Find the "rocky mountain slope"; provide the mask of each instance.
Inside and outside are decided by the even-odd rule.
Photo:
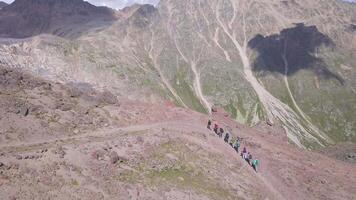
[[[160,104],[129,100],[125,97],[116,97],[107,91],[97,91],[87,84],[64,84],[48,81],[1,65],[0,77],[1,85],[0,102],[1,112],[0,125],[0,199],[124,199],[258,199],[349,199],[355,199],[356,175],[354,165],[335,160],[320,154],[301,149],[288,143],[287,136],[283,134],[283,129],[262,124],[252,129],[237,123],[221,110],[212,116],[223,127],[234,135],[244,138],[241,144],[262,162],[257,174],[227,143],[205,128],[208,116],[187,109],[176,107],[171,103]]]
[[[3,39],[0,49],[0,61],[10,67],[20,67],[46,77],[66,82],[74,80],[93,83],[96,87],[106,87],[118,94],[150,101],[159,101],[163,98],[175,101],[177,105],[207,113],[214,104],[223,107],[239,122],[251,125],[267,120],[270,124],[282,123],[291,141],[301,147],[313,148],[344,141],[355,141],[355,103],[356,97],[355,80],[355,32],[353,28],[356,20],[355,5],[336,0],[310,2],[305,0],[285,1],[269,0],[244,2],[223,0],[195,1],[186,0],[177,2],[162,0],[157,8],[147,5],[140,6],[136,5],[114,14],[104,8],[96,8],[78,0],[70,2],[85,10],[71,14],[62,11],[69,4],[62,0],[45,1],[37,0],[25,1],[17,0],[0,13],[1,32],[3,36],[15,38],[26,37],[25,39]],[[21,12],[22,5],[30,6],[27,14],[46,21],[27,20]],[[97,20],[86,22],[91,18],[82,16],[103,15],[108,21],[104,27]],[[59,13],[50,17],[34,14],[40,11],[52,9]],[[20,21],[21,26],[9,27],[13,20]],[[107,19],[107,13],[120,17],[116,20]],[[68,23],[75,21],[75,29],[69,28]],[[51,35],[37,35],[41,33],[51,33]]]
[[[356,18],[355,5],[335,0],[326,1],[234,0],[162,0],[156,8],[149,5],[134,5],[119,11],[93,6],[81,0],[17,0],[0,12],[0,199],[203,199],[341,199],[356,199],[355,145],[356,109],[355,67],[356,45],[355,32]],[[242,145],[262,162],[258,174],[228,145],[205,127],[209,117],[230,133],[243,138]],[[339,145],[312,152],[306,148],[318,148],[335,143]]]

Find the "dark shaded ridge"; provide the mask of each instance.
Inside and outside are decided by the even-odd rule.
[[[90,29],[107,26],[117,18],[115,11],[106,7],[97,7],[89,3],[82,0],[15,0],[13,3],[1,9],[0,16],[0,37],[19,38],[25,38],[45,33],[64,37],[72,34],[79,35],[86,32]],[[96,23],[88,23],[94,21]]]
[[[328,69],[326,64],[322,59],[318,58],[312,54],[316,51],[318,47],[325,46],[333,47],[334,45],[333,41],[326,35],[318,31],[317,26],[305,26],[303,23],[299,23],[295,27],[284,29],[278,34],[267,36],[258,35],[251,39],[248,44],[250,48],[256,50],[259,54],[253,65],[253,71],[264,71],[275,72],[288,75],[288,76],[292,75],[300,70],[306,69],[311,70],[320,78],[327,79],[334,79],[338,80],[344,86],[344,80],[339,75],[335,74]],[[287,64],[288,70],[286,67]]]
[[[0,1],[0,9],[1,9],[9,4],[6,3],[1,1]]]

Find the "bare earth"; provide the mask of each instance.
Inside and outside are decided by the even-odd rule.
[[[290,144],[284,131],[276,126],[272,127],[262,124],[252,128],[245,127],[230,119],[224,111],[219,110],[212,116],[222,127],[243,138],[242,147],[247,147],[254,157],[262,161],[258,174],[230,147],[206,128],[207,116],[187,109],[174,107],[169,101],[157,104],[126,100],[124,97],[118,98],[108,92],[98,91],[84,85],[64,85],[43,80],[12,70],[2,68],[0,75],[1,86],[0,95],[1,116],[0,121],[0,199],[160,199],[324,199],[356,199],[356,171],[355,165],[337,160],[318,153],[307,151]]]

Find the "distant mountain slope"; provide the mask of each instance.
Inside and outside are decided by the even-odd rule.
[[[235,137],[242,137],[241,148],[246,147],[255,159],[259,159],[260,163],[256,173],[250,165],[228,144],[214,133],[206,128],[206,123],[209,117],[189,109],[178,108],[171,104],[147,103],[136,100],[127,100],[126,96],[116,97],[108,91],[97,91],[90,84],[76,83],[64,85],[60,83],[50,81],[0,65],[0,133],[1,182],[0,193],[1,199],[46,199],[67,200],[88,199],[127,200],[144,199],[165,200],[169,199],[190,200],[267,200],[299,200],[303,199],[324,200],[348,200],[355,199],[356,175],[354,165],[326,157],[317,153],[301,149],[288,143],[282,129],[262,124],[253,128],[245,127],[226,117],[223,112],[214,114],[214,118]],[[355,149],[355,145],[348,145],[348,149]]]
[[[1,9],[9,4],[6,3],[1,1],[0,1],[0,9]]]
[[[0,36],[5,37],[18,38],[22,38],[37,35],[43,33],[50,33],[61,36],[76,36],[86,32],[91,28],[100,27],[106,25],[117,18],[114,11],[105,7],[96,7],[82,0],[17,0],[5,8],[0,11]]]
[[[0,49],[0,61],[11,67],[23,67],[36,73],[63,81],[77,81],[90,82],[100,87],[108,87],[123,95],[150,101],[170,100],[181,106],[208,113],[213,105],[225,108],[235,120],[252,126],[261,121],[266,121],[270,124],[281,124],[285,129],[289,139],[301,147],[309,148],[322,146],[341,141],[356,141],[356,45],[355,25],[356,21],[356,6],[336,0],[324,1],[295,0],[291,1],[263,0],[244,1],[240,0],[185,0],[179,1],[161,0],[157,8],[149,5],[134,6],[119,12],[120,19],[98,31],[88,31],[82,28],[75,40],[41,35],[20,40],[3,40]],[[57,10],[51,19],[39,24],[36,28],[17,25],[13,28],[9,25],[0,32],[7,32],[19,36],[34,35],[42,33],[52,33],[63,36],[71,35],[73,31],[73,19],[84,19],[73,9],[74,15],[63,14],[64,0],[52,0],[45,4]],[[10,18],[0,18],[3,23],[9,23],[20,16],[21,5],[11,9],[17,15],[3,15]],[[28,13],[40,13],[43,0],[31,0],[36,3]],[[88,11],[92,6],[77,0],[70,3],[84,6]],[[18,4],[24,4],[28,1],[16,0]]]

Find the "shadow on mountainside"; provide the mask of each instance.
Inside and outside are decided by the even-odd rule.
[[[249,47],[257,51],[259,54],[253,65],[253,71],[264,71],[277,72],[283,74],[292,75],[298,71],[304,69],[312,70],[319,78],[328,79],[337,79],[343,86],[345,81],[338,75],[333,73],[327,68],[327,64],[321,59],[314,56],[313,54],[317,49],[318,47],[323,46],[333,47],[334,45],[333,41],[326,35],[318,31],[317,26],[305,26],[302,22],[294,27],[285,29],[284,29],[278,34],[267,36],[257,35],[248,42]],[[288,69],[286,72],[286,60],[288,64]]]

